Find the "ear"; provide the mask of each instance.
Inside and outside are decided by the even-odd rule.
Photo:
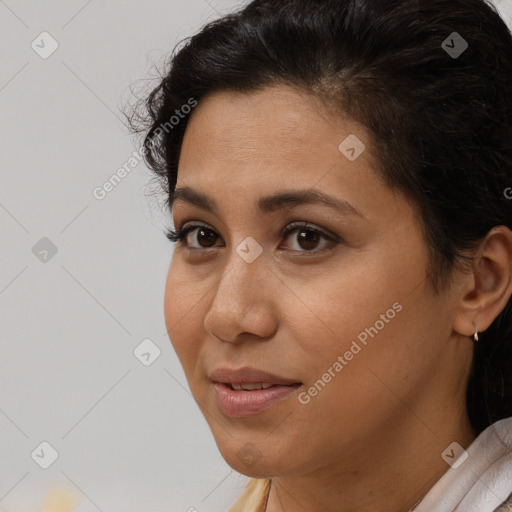
[[[512,293],[512,232],[508,227],[499,225],[490,230],[480,245],[473,259],[472,271],[466,275],[462,282],[460,299],[454,320],[454,329],[461,334],[472,337],[477,327],[479,333],[485,331],[504,308],[509,300]]]

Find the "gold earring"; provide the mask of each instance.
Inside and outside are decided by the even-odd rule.
[[[475,342],[478,341],[478,331],[475,325],[475,333],[473,335],[473,339]]]

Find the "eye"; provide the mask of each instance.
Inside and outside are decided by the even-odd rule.
[[[287,226],[283,231],[282,236],[285,238],[289,238],[292,233],[296,232],[295,237],[291,237],[294,242],[296,242],[295,247],[291,250],[302,252],[320,252],[332,245],[338,243],[336,239],[319,229],[311,227],[311,225],[301,222],[303,223],[293,223]],[[320,248],[320,250],[316,250],[319,244],[322,240],[327,241]]]
[[[214,230],[202,225],[190,225],[186,227],[176,230],[168,230],[166,234],[167,238],[172,242],[178,242],[183,244],[187,247],[201,249],[205,248],[205,249],[213,247],[216,240],[219,236]],[[195,240],[200,246],[195,246],[190,243],[190,239]],[[191,237],[189,236],[196,231],[196,235]]]
[[[281,233],[281,238],[286,239],[291,238],[295,243],[291,250],[297,252],[320,252],[340,242],[335,237],[328,234],[318,228],[313,227],[309,224],[304,222],[296,222],[286,226]],[[196,249],[206,249],[215,247],[215,242],[221,237],[214,230],[204,225],[201,224],[197,225],[192,225],[176,230],[168,230],[166,233],[167,238],[172,242],[178,242],[189,248]],[[319,250],[315,250],[323,239],[324,243]],[[295,239],[290,236],[295,232],[297,233]]]

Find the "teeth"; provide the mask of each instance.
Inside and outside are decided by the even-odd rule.
[[[268,383],[243,383],[239,384],[231,384],[231,387],[236,390],[252,391],[253,390],[267,389],[273,385],[274,384]]]

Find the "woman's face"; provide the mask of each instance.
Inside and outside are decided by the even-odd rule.
[[[435,429],[448,412],[439,403],[463,407],[465,390],[461,382],[471,359],[461,361],[459,352],[445,350],[448,338],[453,335],[454,295],[434,295],[426,280],[427,251],[411,204],[385,186],[370,164],[371,142],[365,129],[355,121],[331,117],[318,102],[281,85],[252,93],[217,92],[201,101],[192,115],[183,141],[177,183],[178,195],[172,208],[175,228],[201,225],[176,245],[168,275],[165,300],[166,325],[194,397],[209,424],[224,459],[239,472],[252,476],[297,475],[338,461],[366,459],[366,454],[378,452],[408,424]],[[237,390],[241,383],[274,384],[269,389]]]

